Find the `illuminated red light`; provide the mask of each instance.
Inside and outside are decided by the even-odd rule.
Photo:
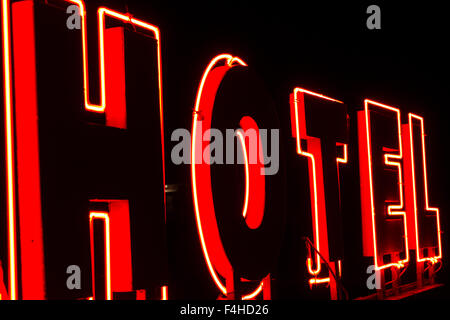
[[[328,260],[328,253],[326,215],[323,203],[324,199],[323,191],[319,190],[319,178],[322,179],[322,168],[321,163],[317,164],[316,157],[313,153],[304,151],[301,145],[301,139],[308,139],[305,127],[306,121],[304,111],[300,110],[299,101],[304,105],[303,95],[311,95],[318,98],[342,104],[341,101],[307,90],[300,88],[295,88],[293,95],[293,113],[291,117],[293,121],[293,134],[296,139],[297,153],[300,155],[308,158],[310,162],[310,178],[312,194],[311,204],[313,212],[313,222],[314,244],[318,252],[315,255],[315,263],[313,263],[313,258],[307,257],[307,265],[308,271],[311,275],[316,276],[321,272],[321,260],[319,252]],[[344,157],[336,159],[337,163],[347,163],[348,159],[348,149],[346,144],[343,144],[344,153]],[[315,278],[311,280],[317,281]]]
[[[365,194],[362,195],[363,201],[363,210],[365,210],[368,203],[370,212],[372,235],[373,253],[375,264],[375,269],[379,270],[391,267],[402,268],[409,260],[408,236],[407,229],[407,219],[405,211],[404,213],[402,166],[401,162],[403,158],[401,131],[400,110],[396,108],[370,100],[365,100],[364,118],[363,127],[360,126],[360,140],[362,151],[360,152],[361,158],[361,168],[367,164],[366,169],[368,173],[367,177],[370,192],[368,201],[364,202]],[[385,264],[379,264],[379,254],[377,248],[377,237],[375,217],[373,182],[370,125],[370,114],[369,107],[371,106],[384,109],[395,114],[397,120],[398,138],[398,146],[399,150],[398,154],[384,154],[384,158],[386,166],[393,166],[397,167],[398,173],[399,201],[399,205],[389,205],[387,209],[387,214],[402,216],[404,227],[404,241],[406,257],[404,259]],[[365,171],[362,171],[362,179],[365,179]],[[361,140],[363,135],[365,140]],[[364,156],[364,149],[366,153]]]
[[[328,283],[330,282],[330,278],[328,277],[326,278],[319,279],[317,278],[313,278],[309,280],[310,285],[316,285],[321,284]]]
[[[245,139],[242,133],[238,132],[237,134],[242,147],[244,157],[245,165],[245,179],[246,181],[245,186],[246,184],[245,193],[245,197],[243,211],[242,216],[246,219],[248,206],[249,196],[250,183],[249,178],[249,161],[247,153],[247,149],[245,143]]]
[[[342,261],[340,260],[338,260],[338,273],[339,277],[342,277]]]
[[[227,288],[219,277],[218,272],[228,280],[233,279],[233,270],[222,246],[214,213],[210,177],[210,169],[209,165],[200,163],[203,152],[202,142],[203,132],[198,132],[199,122],[202,122],[201,131],[209,130],[215,93],[226,72],[230,69],[237,65],[244,66],[248,66],[240,58],[234,57],[228,54],[222,54],[215,57],[208,65],[202,77],[198,90],[194,112],[192,129],[191,158],[191,166],[192,188],[195,213],[198,233],[204,257],[210,274],[218,289],[225,295],[227,295]],[[247,154],[245,158],[246,182],[246,188],[244,206],[242,215],[247,218],[259,215],[248,214],[251,188],[250,179],[250,165],[248,162],[248,156],[243,135],[238,135],[244,154]],[[258,294],[262,289],[262,284],[252,293],[241,298],[245,299],[251,299]],[[202,118],[198,119],[200,114],[202,114]],[[201,188],[198,187],[201,182]]]
[[[168,300],[168,288],[167,286],[163,286],[162,288],[161,286],[161,300],[165,301]]]
[[[128,201],[116,200],[95,200],[90,203],[103,203],[108,205],[108,212],[98,212],[94,211],[90,213],[90,229],[92,279],[94,299],[97,299],[95,287],[96,283],[95,279],[96,271],[95,267],[94,236],[93,224],[95,220],[102,220],[104,227],[104,241],[105,273],[105,279],[106,299],[111,301],[114,292],[132,292],[132,260],[131,247],[130,224],[130,214]],[[167,292],[167,286],[163,291]]]
[[[106,300],[112,300],[111,274],[111,243],[110,236],[111,238],[110,227],[110,223],[109,214],[106,212],[90,212],[90,225],[91,241],[92,269],[94,293],[94,299],[96,298],[95,293],[95,277],[94,254],[94,238],[93,223],[94,219],[104,220],[105,238],[104,236],[105,246],[105,284]]]
[[[337,158],[337,162],[343,164],[347,164],[348,162],[348,145],[344,144],[343,146],[344,154],[343,158]]]
[[[130,15],[119,13],[104,7],[98,9],[98,18],[99,50],[100,67],[99,65],[101,101],[99,105],[92,104],[89,99],[89,81],[87,37],[86,14],[84,1],[80,0],[64,0],[78,6],[79,8],[81,19],[83,58],[83,72],[85,108],[90,111],[102,113],[105,112],[106,107],[106,92],[105,57],[105,34],[105,17],[107,16],[112,17],[125,23],[129,23],[147,30],[151,31],[158,42],[158,58],[160,61],[159,44],[159,30],[157,27],[140,20],[136,19]],[[162,83],[160,77],[160,90],[162,90]]]
[[[408,218],[413,221],[409,221],[409,225],[414,225],[408,229],[415,235],[410,240],[411,247],[416,250],[416,261],[419,262],[429,261],[433,264],[442,258],[442,248],[441,237],[440,216],[439,209],[437,208],[430,207],[429,203],[427,170],[426,157],[424,121],[423,117],[410,113],[408,115],[408,124],[403,125],[403,139],[404,145],[407,150],[407,154],[406,156],[408,165],[406,171],[407,180],[406,182],[408,189],[407,197],[410,201],[407,202],[407,208],[409,211],[413,211],[413,215]],[[424,196],[425,210],[427,212],[433,212],[436,219],[436,234],[438,250],[437,254],[424,257],[422,252],[422,248],[420,240],[420,227],[418,219],[418,212],[417,197]],[[424,195],[419,195],[417,191],[416,174],[413,131],[414,129],[414,121],[420,122],[421,137],[420,141],[415,143],[420,143],[422,154],[423,185]]]
[[[16,213],[20,228],[19,238],[21,293],[21,299],[28,300],[45,299],[45,273],[41,199],[40,170],[38,124],[36,120],[37,110],[35,45],[34,12],[34,4],[32,0],[15,2],[12,5],[12,27],[14,86],[15,118],[13,128],[15,132],[16,162],[16,175],[15,179],[17,204]]]
[[[261,292],[263,290],[264,284],[262,281],[261,283],[257,289],[252,293],[242,297],[242,300],[251,300],[257,297]]]
[[[197,148],[196,143],[198,115],[200,108],[200,101],[202,97],[204,87],[210,72],[221,60],[225,60],[228,66],[232,66],[233,56],[226,54],[215,57],[209,64],[202,77],[197,95],[193,122],[192,137],[192,142],[191,146],[192,150],[191,157],[191,168],[192,186],[194,203],[194,207],[196,215],[197,228],[204,256],[210,273],[216,285],[225,296],[227,292],[226,287],[223,285],[217,274],[210,257],[209,253],[212,249],[208,250],[207,244],[212,242],[205,241],[205,236],[203,228],[203,225],[200,213],[197,185],[197,173],[196,166]],[[231,266],[227,265],[228,273],[230,273]],[[200,158],[202,153],[200,149]],[[221,260],[226,261],[223,257]],[[208,209],[212,209],[210,205]]]

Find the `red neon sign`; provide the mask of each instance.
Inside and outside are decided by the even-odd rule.
[[[291,110],[292,132],[293,136],[296,140],[297,153],[302,156],[308,158],[309,168],[310,191],[314,241],[315,249],[318,251],[312,256],[307,258],[307,268],[310,275],[315,277],[310,280],[310,284],[318,284],[330,282],[330,277],[319,278],[322,270],[322,259],[320,255],[327,261],[330,261],[329,246],[329,232],[327,224],[327,211],[330,215],[336,211],[340,211],[339,205],[333,207],[330,200],[332,194],[326,194],[324,186],[327,180],[329,184],[335,183],[338,190],[331,190],[339,195],[339,165],[347,163],[348,159],[348,145],[344,143],[347,123],[347,115],[345,110],[341,110],[343,102],[300,88],[296,88],[293,93],[291,99]],[[317,100],[334,104],[328,108],[337,112],[337,114],[323,115],[322,113],[330,109],[323,109],[321,113],[322,121],[326,120],[327,117],[333,118],[333,122],[339,123],[337,131],[333,132],[338,141],[334,141],[334,149],[338,146],[342,146],[343,150],[343,157],[335,157],[334,163],[327,163],[325,159],[327,155],[324,151],[332,152],[332,149],[324,149],[324,143],[314,130],[309,122],[314,122],[314,125],[320,125],[315,118],[311,108],[307,110],[307,104],[305,97],[311,97]],[[336,175],[336,181],[331,180],[329,175],[330,171],[325,171],[325,167],[332,165]],[[302,139],[307,140],[307,150],[302,145]],[[342,261],[338,260],[339,267]]]
[[[364,109],[358,115],[364,255],[374,258],[376,270],[381,270],[392,267],[401,268],[410,263],[409,250],[416,249],[416,261],[435,263],[442,259],[441,227],[439,209],[430,206],[429,202],[425,145],[424,118],[414,114],[408,114],[408,123],[401,125],[400,109],[366,99]],[[8,297],[12,299],[46,299],[45,267],[40,157],[36,63],[34,2],[30,0],[11,3],[7,0],[1,0],[5,125],[5,143],[8,261],[5,269],[8,276],[8,289],[0,287],[0,300]],[[204,149],[204,132],[210,129],[216,95],[226,75],[233,70],[248,67],[244,61],[227,53],[215,57],[206,68],[198,88],[192,125],[191,174],[193,204],[198,235],[208,271],[216,286],[223,295],[229,295],[233,289],[235,273],[222,241],[214,206],[210,165],[201,163]],[[311,99],[343,108],[343,102],[303,89],[295,88],[291,105],[292,134],[295,139],[297,154],[308,159],[311,208],[314,244],[318,252],[306,257],[310,285],[326,284],[335,285],[331,274],[323,275],[323,263],[335,262],[336,274],[342,274],[342,262],[338,254],[332,255],[330,247],[335,244],[330,235],[338,228],[329,223],[330,213],[327,202],[329,182],[325,173],[331,163],[337,177],[333,187],[340,196],[339,177],[340,165],[349,163],[348,144],[344,136],[335,137],[333,159],[325,165],[322,136],[310,132],[311,123],[305,99]],[[106,19],[112,19],[145,31],[156,41],[158,101],[162,151],[164,149],[161,48],[159,28],[128,15],[105,8],[98,8],[99,87],[100,103],[92,103],[90,93],[86,12],[84,2],[80,0],[59,0],[79,6],[81,15],[83,106],[90,113],[105,114],[106,126],[127,130],[126,98],[125,93],[124,34],[121,28],[106,28]],[[119,200],[91,200],[108,203],[110,211],[92,210],[86,213],[90,232],[93,299],[96,299],[95,277],[94,222],[102,221],[104,225],[105,299],[112,300],[115,293],[132,291],[132,263],[130,209]],[[244,155],[244,174],[245,184],[242,209],[239,213],[250,231],[257,230],[263,223],[266,205],[266,196],[271,192],[268,181],[261,173],[265,165],[250,162],[251,146],[245,135],[246,130],[254,130],[259,134],[260,128],[252,115],[245,115],[238,121],[242,131],[237,132],[237,140]],[[242,296],[243,300],[253,299],[262,293],[265,299],[270,297],[270,275],[255,284],[256,289]],[[162,301],[169,298],[167,284],[159,287]],[[346,119],[334,122],[345,128]],[[259,157],[264,148],[258,138]],[[137,298],[145,298],[145,292],[137,292]],[[162,161],[164,186],[164,150]]]
[[[364,255],[373,256],[376,270],[392,267],[402,268],[409,260],[409,255],[407,221],[404,205],[404,197],[402,167],[403,153],[401,133],[400,110],[396,108],[370,100],[365,100],[365,110],[358,113],[358,120],[360,155],[361,189],[363,224],[363,235]],[[380,135],[373,134],[374,130],[386,122],[390,120],[391,130],[396,136],[377,140]],[[386,179],[393,179],[388,182],[396,186],[397,191],[390,194],[382,192],[387,189],[385,183],[377,174]],[[384,262],[383,255],[402,251],[406,254],[404,258],[398,257],[391,257],[391,262]],[[391,173],[393,168],[396,168],[396,174]]]
[[[424,119],[416,114],[408,113],[408,124],[402,125],[403,143],[405,151],[405,173],[406,207],[408,215],[408,224],[409,244],[410,248],[416,250],[416,261],[419,262],[429,261],[435,263],[442,258],[442,249],[440,219],[439,209],[430,206],[429,202],[425,139]],[[428,249],[432,250],[426,257],[423,249]]]
[[[106,300],[112,300],[114,292],[132,292],[132,260],[129,211],[129,206],[127,201],[105,201],[97,200],[92,203],[103,203],[107,204],[108,212],[96,211],[91,211],[89,216],[90,232],[93,296],[96,301],[96,281],[95,277],[96,273],[95,263],[94,226],[94,221],[101,220],[104,225],[104,255],[105,259],[104,264],[105,268],[104,272],[105,278],[105,296]]]
[[[200,164],[204,148],[202,144],[204,131],[210,129],[215,95],[218,87],[227,71],[237,65],[247,66],[241,59],[227,54],[222,54],[214,58],[207,67],[201,80],[196,100],[192,130],[191,174],[194,205],[198,232],[203,253],[209,272],[217,287],[223,294],[227,296],[227,287],[219,277],[218,273],[230,281],[233,277],[233,269],[227,257],[221,241],[214,212],[211,185],[210,168],[209,164]],[[248,163],[247,149],[244,137],[240,134],[239,139],[245,155],[246,185],[245,199],[242,214],[249,225],[255,226],[262,218],[260,212],[264,210],[264,207],[255,208],[261,203],[249,197],[250,193],[255,194],[253,190],[261,192],[265,189],[249,188],[253,185],[257,186],[255,174],[263,178],[259,173],[250,175],[250,171],[255,172]],[[254,298],[262,289],[262,283],[255,291],[242,297],[244,300]],[[250,120],[245,118],[240,122],[244,129],[256,125]],[[197,128],[201,122],[201,131]],[[260,193],[257,198],[261,200]],[[199,116],[201,113],[201,121]]]
[[[39,146],[38,124],[37,120],[38,108],[36,82],[36,72],[34,16],[34,2],[30,0],[12,3],[7,0],[2,0],[3,66],[5,109],[5,138],[8,217],[8,288],[11,300],[17,300],[20,294],[23,299],[45,299],[45,275],[40,185]],[[160,125],[162,150],[164,150],[162,108],[162,89],[160,37],[158,28],[145,22],[106,8],[99,8],[98,12],[100,92],[101,100],[99,105],[92,104],[89,99],[86,14],[83,1],[61,1],[79,5],[82,24],[81,32],[83,64],[82,70],[84,90],[84,108],[90,112],[105,113],[107,126],[126,128],[125,99],[125,75],[123,45],[123,32],[117,28],[105,28],[105,18],[111,18],[151,33],[156,42],[156,47]],[[107,277],[113,291],[116,287],[124,287],[119,283],[128,282],[123,273],[120,278],[113,279]],[[20,268],[22,284],[18,285],[18,253],[20,253]],[[161,297],[166,300],[168,296],[167,285],[161,288]],[[162,153],[162,169],[164,173],[164,154]],[[17,241],[17,233],[20,237],[20,251]],[[20,219],[20,231],[17,226],[17,218]],[[113,297],[111,291],[107,290],[109,298]],[[115,235],[107,235],[113,239]],[[112,258],[116,254],[111,252]]]

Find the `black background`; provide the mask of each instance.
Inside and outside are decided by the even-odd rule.
[[[96,6],[103,5],[123,12],[127,10],[138,18],[158,26],[161,31],[163,71],[166,156],[166,183],[179,185],[179,192],[168,197],[169,287],[171,298],[186,299],[215,299],[217,292],[202,257],[195,225],[190,189],[189,166],[173,166],[170,161],[172,131],[177,128],[190,128],[195,97],[202,74],[209,61],[218,54],[226,52],[242,58],[257,72],[266,85],[276,104],[281,126],[283,142],[288,149],[292,144],[290,136],[289,94],[298,86],[330,96],[345,102],[348,107],[351,125],[349,153],[349,163],[343,171],[344,235],[346,257],[344,261],[344,281],[353,297],[366,294],[365,288],[367,260],[362,259],[361,229],[356,121],[356,111],[363,109],[363,99],[368,98],[401,108],[404,115],[411,111],[424,116],[427,135],[430,198],[431,204],[441,208],[444,251],[444,266],[440,274],[440,281],[448,282],[447,258],[449,200],[447,195],[449,174],[446,157],[449,137],[447,119],[448,74],[449,70],[448,28],[446,12],[441,3],[431,1],[421,5],[406,1],[386,2],[301,1],[283,2],[214,1],[204,2],[144,1],[100,1],[88,0],[88,15],[94,15]],[[292,222],[286,231],[282,253],[276,275],[278,280],[273,293],[273,298],[327,298],[323,292],[313,293],[308,290],[304,273],[304,245],[299,238],[309,232],[309,217],[294,215],[295,211],[308,210],[308,191],[306,185],[297,200],[297,206],[289,200],[287,210]],[[374,3],[381,7],[382,30],[368,30],[366,26],[366,7]],[[288,194],[292,195],[291,182],[287,181]],[[445,290],[439,293],[440,298],[449,295]],[[305,160],[304,181],[305,186],[307,181]],[[295,153],[287,151],[288,158]]]

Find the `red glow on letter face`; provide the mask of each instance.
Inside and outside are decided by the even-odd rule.
[[[374,256],[375,266],[377,270],[394,266],[401,267],[409,261],[407,221],[404,209],[402,168],[403,158],[401,135],[400,110],[374,101],[365,100],[365,110],[358,113],[358,123],[360,166],[364,256]]]
[[[405,178],[406,208],[408,216],[408,237],[410,249],[416,249],[416,260],[419,262],[428,261],[435,262],[442,257],[441,233],[439,209],[430,206],[429,201],[427,170],[424,119],[417,115],[409,113],[408,118],[408,124],[402,125],[403,142],[405,157],[404,163],[405,169]]]
[[[261,143],[258,125],[251,117],[245,116],[240,120],[240,125],[244,133],[238,132],[239,140],[243,149],[245,164],[246,188],[243,212],[243,216],[249,228],[256,229],[260,226],[264,216],[265,196],[265,177],[261,173],[265,166],[258,160],[262,158],[263,147]],[[251,137],[246,138],[245,133],[248,130],[253,130],[258,140],[257,145],[258,150],[257,153],[259,158],[256,162],[250,161],[249,151],[251,150]]]
[[[11,9],[12,15],[12,20],[10,14],[10,1],[2,0],[3,61],[3,78],[5,97],[4,105],[5,111],[5,141],[8,216],[8,287],[11,299],[16,301],[19,297],[18,270],[18,255],[20,258],[22,287],[21,295],[22,299],[43,299],[45,295],[43,248],[39,175],[38,130],[36,120],[37,107],[36,98],[36,72],[34,55],[35,51],[34,24],[34,9],[32,1],[14,2]],[[20,235],[15,221],[19,219],[21,230]],[[17,235],[19,235],[21,251],[18,251]],[[12,48],[11,34],[15,44]]]

